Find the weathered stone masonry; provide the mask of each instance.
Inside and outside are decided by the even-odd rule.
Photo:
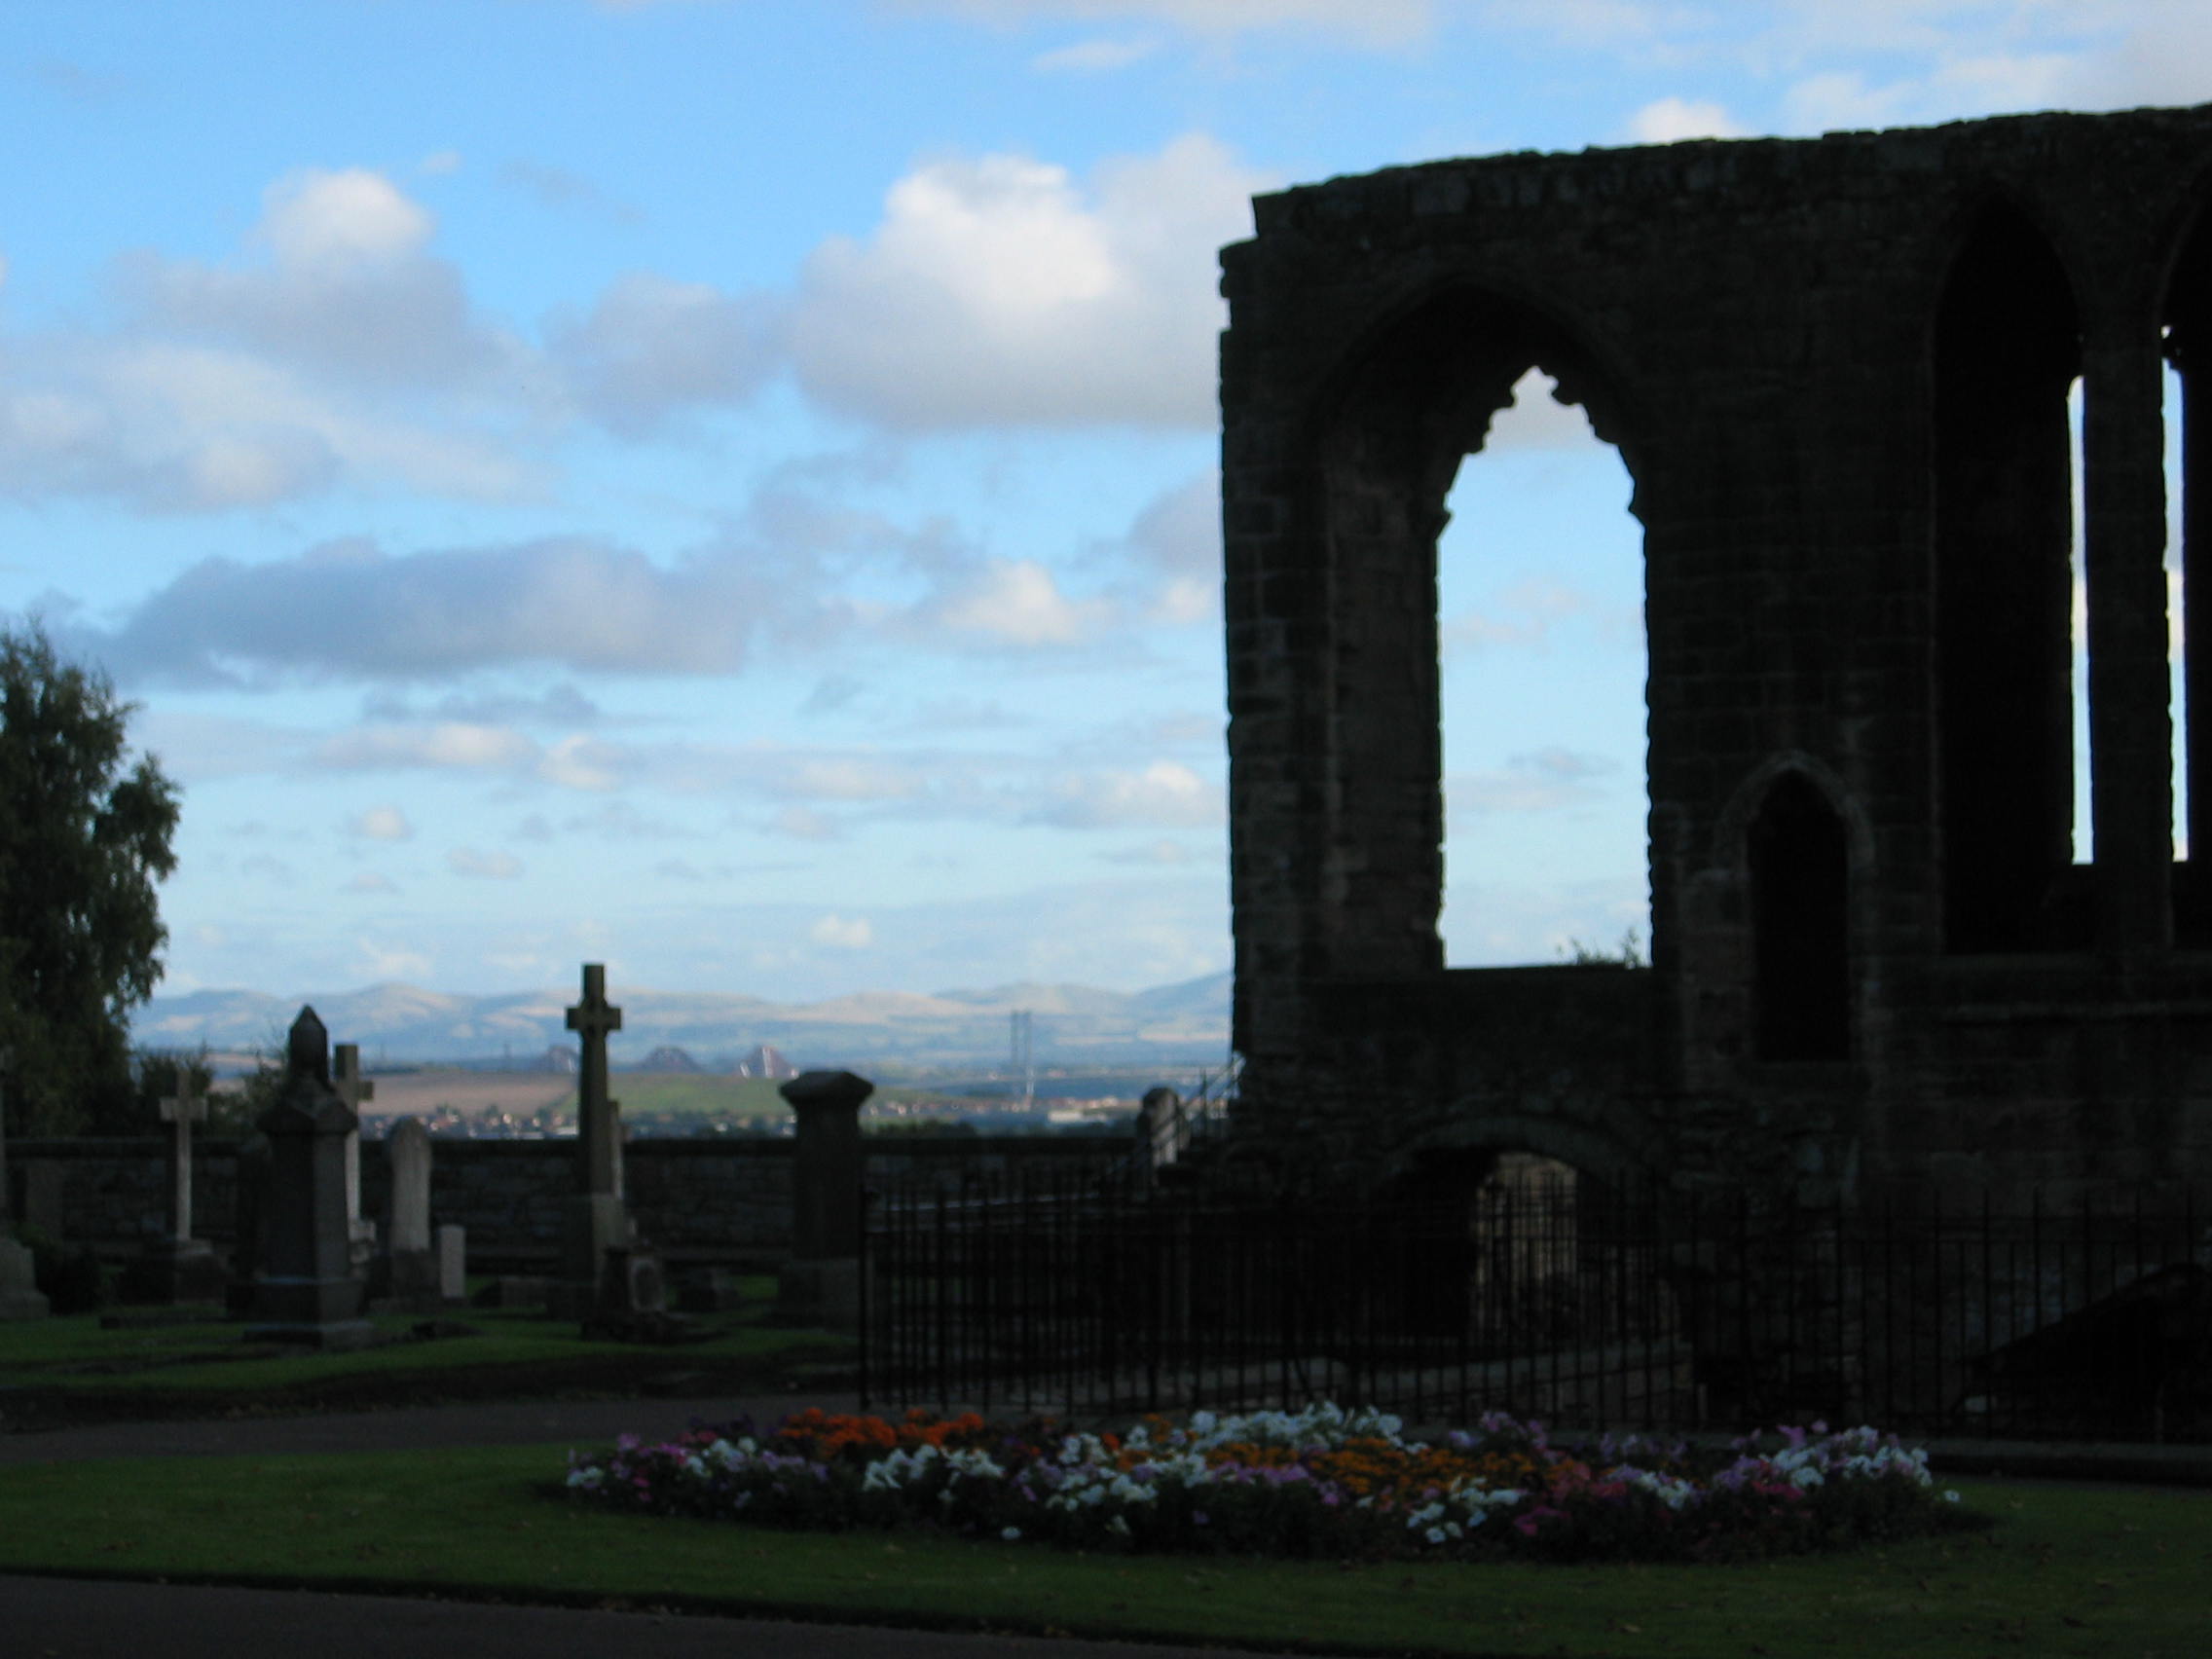
[[[2172,857],[2161,359],[2184,373],[2189,486],[2211,478],[2212,108],[2007,118],[1928,129],[1440,162],[1286,191],[1256,202],[1257,237],[1224,250],[1223,450],[1236,1047],[1245,1057],[1246,1127],[1397,1168],[1439,1149],[1527,1148],[1595,1169],[1792,1186],[1806,1197],[1899,1194],[1935,1181],[2063,1197],[2084,1182],[2212,1180],[2212,888]],[[1645,536],[1653,969],[1443,970],[1435,543],[1453,475],[1531,364],[1553,376],[1625,460]],[[2071,864],[2070,388],[2081,380],[2095,864]],[[2192,841],[2212,848],[2212,649],[2189,660]],[[2185,608],[2212,641],[2212,481],[2187,491]]]

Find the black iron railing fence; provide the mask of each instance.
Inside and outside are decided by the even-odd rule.
[[[2212,1441],[2212,1211],[2197,1194],[2116,1201],[2110,1195],[2006,1215],[1954,1198],[1846,1214],[1762,1205],[1753,1198],[1537,1182],[1479,1190],[1472,1201],[1355,1202],[1078,1183],[878,1198],[867,1227],[863,1390],[870,1403],[1087,1412],[1302,1404],[1318,1397],[1381,1405],[1426,1422],[1508,1409],[1575,1427],[1721,1427],[1824,1419],[1960,1436]]]

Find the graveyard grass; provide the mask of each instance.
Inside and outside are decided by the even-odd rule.
[[[583,1386],[604,1374],[604,1384],[617,1387],[625,1377],[685,1372],[767,1381],[793,1364],[832,1363],[851,1354],[852,1343],[824,1332],[760,1325],[756,1314],[709,1318],[712,1340],[664,1347],[585,1340],[572,1321],[553,1321],[523,1311],[460,1308],[444,1317],[479,1332],[337,1353],[276,1352],[241,1342],[240,1325],[221,1320],[106,1330],[92,1313],[0,1326],[0,1387],[87,1402],[114,1396],[169,1395],[181,1404],[202,1395],[212,1404],[249,1394],[259,1405],[313,1404],[319,1393],[335,1390],[358,1394],[387,1383],[415,1400],[448,1390],[461,1395],[504,1395]],[[422,1321],[419,1315],[384,1315],[372,1320],[386,1335],[400,1337]]]
[[[899,1533],[792,1534],[720,1523],[619,1516],[557,1497],[567,1443],[538,1448],[23,1465],[0,1479],[0,1570],[327,1587],[898,1625],[1226,1643],[1358,1654],[1815,1655],[1861,1650],[1962,1657],[2009,1648],[2062,1656],[2198,1652],[2212,1605],[2212,1502],[2196,1492],[1962,1484],[1967,1502],[1998,1518],[1990,1532],[1734,1567],[1408,1564],[1370,1567],[1093,1555]]]

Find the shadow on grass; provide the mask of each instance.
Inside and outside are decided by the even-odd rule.
[[[445,1332],[430,1340],[407,1340],[423,1321],[410,1315],[377,1318],[383,1346],[336,1354],[244,1343],[240,1325],[220,1320],[105,1330],[92,1313],[0,1328],[0,1411],[10,1428],[543,1397],[672,1391],[729,1392],[772,1387],[797,1374],[830,1372],[852,1361],[854,1344],[830,1333],[770,1327],[746,1314],[708,1320],[710,1340],[668,1347],[583,1339],[575,1325],[512,1310],[473,1309],[436,1324]]]

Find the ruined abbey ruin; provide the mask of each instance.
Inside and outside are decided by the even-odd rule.
[[[2178,605],[2194,641],[2212,635],[2212,108],[2002,118],[1926,129],[1436,162],[1284,191],[1257,202],[1257,237],[1225,250],[1222,374],[1236,1043],[1257,1125],[1382,1175],[1476,1169],[1497,1150],[1528,1150],[1596,1173],[1777,1187],[1824,1203],[1966,1185],[2010,1204],[2028,1191],[2212,1179],[2212,652],[2188,652],[2183,705],[2171,703],[2164,372],[2183,384]],[[1645,537],[1651,969],[1442,967],[1436,542],[1454,474],[1531,365],[1551,375],[1625,460]],[[2075,480],[2083,500],[2093,863],[2073,862]],[[2169,759],[2187,707],[2184,776]]]

